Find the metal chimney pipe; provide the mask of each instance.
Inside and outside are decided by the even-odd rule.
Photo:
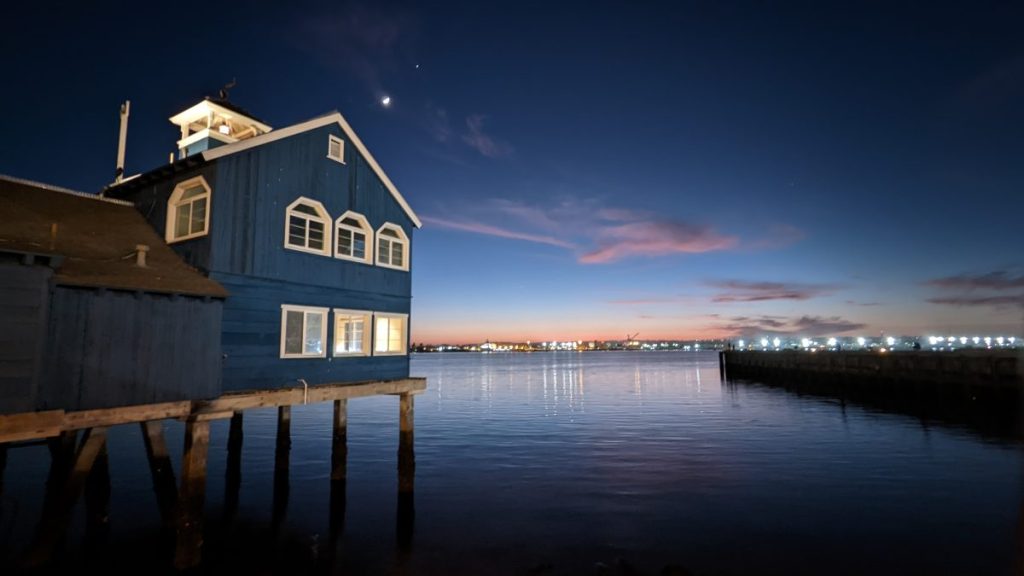
[[[126,100],[121,106],[120,111],[120,128],[117,155],[117,162],[115,176],[115,183],[119,183],[123,180],[124,172],[126,142],[128,118],[130,111],[130,101]]]

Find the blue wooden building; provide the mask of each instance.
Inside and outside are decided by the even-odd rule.
[[[220,392],[221,363],[220,334],[224,288],[192,268],[173,252],[130,204],[0,176],[0,414],[55,410],[83,410],[216,397]]]
[[[220,344],[223,366],[221,382],[225,392],[409,377],[409,348],[412,241],[419,219],[343,117],[336,112],[276,130],[227,101],[207,99],[169,119],[181,129],[177,161],[126,180],[104,191],[105,197],[130,201],[179,256],[230,293],[224,302]]]

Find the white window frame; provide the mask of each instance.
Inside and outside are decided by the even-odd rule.
[[[165,239],[168,244],[184,241],[204,236],[209,233],[212,193],[209,185],[202,176],[197,176],[178,183],[168,199],[165,232]],[[174,236],[177,219],[177,209],[181,201],[181,196],[189,189],[196,187],[196,185],[201,186],[205,190],[204,194],[186,200],[190,204],[205,197],[206,203],[203,231],[191,233],[178,237]]]
[[[373,318],[373,313],[370,311],[346,309],[334,308],[332,318],[334,333],[331,349],[333,357],[358,357],[369,356],[371,353],[373,340],[372,336],[375,324]],[[354,317],[363,317],[364,325],[362,339],[363,350],[358,352],[338,351],[337,348],[341,332],[337,323],[343,318]]]
[[[373,264],[375,234],[366,217],[354,211],[347,211],[335,221],[334,242],[334,255],[336,258],[369,264]],[[342,254],[338,251],[338,240],[341,235],[341,230],[347,230],[364,234],[366,238],[365,245],[365,254],[363,258],[359,258],[355,256]],[[358,220],[362,226],[358,228],[342,223],[346,218],[352,218]]]
[[[327,350],[330,345],[327,339],[327,327],[330,308],[283,304],[281,308],[280,341],[280,358],[284,359],[301,358],[325,358]],[[303,312],[302,332],[303,336],[303,353],[286,353],[287,321],[287,312]],[[321,330],[321,353],[305,353],[305,337],[308,314],[318,314],[322,315]]]
[[[344,140],[337,136],[333,135],[329,135],[329,140],[327,158],[331,159],[344,165],[345,163],[344,157],[345,151]],[[331,144],[338,143],[340,155],[336,157],[331,155]]]
[[[399,270],[408,271],[410,259],[410,243],[408,237],[401,226],[386,221],[376,232],[376,240],[374,244],[375,264],[379,266]],[[399,240],[384,234],[383,238],[385,238],[390,242],[399,242],[404,245],[403,254],[403,261],[401,265],[397,266],[390,263],[390,254],[388,263],[382,263],[380,256],[379,243],[382,238],[382,230],[389,229],[395,231],[399,236]]]
[[[399,356],[408,354],[409,329],[408,314],[375,312],[373,320],[373,356]],[[391,350],[378,350],[378,319],[401,319],[403,331],[401,345],[401,349],[397,351]]]
[[[333,252],[332,244],[333,240],[332,227],[332,220],[322,203],[307,197],[300,196],[287,207],[284,222],[284,245],[286,249],[327,256],[331,256]],[[313,219],[320,222],[323,226],[324,232],[324,247],[320,250],[308,247],[308,227],[306,242],[307,246],[297,246],[289,243],[290,235],[290,221],[295,208],[301,204],[309,204],[319,215],[315,217],[304,213],[296,213],[297,216],[308,220]]]

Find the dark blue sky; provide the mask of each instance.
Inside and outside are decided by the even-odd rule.
[[[178,134],[167,118],[237,78],[231,99],[277,128],[336,109],[343,113],[425,223],[414,244],[414,341],[621,337],[628,331],[655,338],[741,334],[1020,333],[1024,290],[1024,33],[1024,5],[1019,3],[907,4],[765,3],[599,2],[240,4],[67,5],[38,2],[5,18],[0,67],[7,89],[0,91],[5,139],[0,172],[94,192],[112,179],[120,101],[132,100],[127,171],[142,172],[165,162]]]

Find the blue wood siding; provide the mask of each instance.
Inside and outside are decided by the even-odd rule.
[[[301,195],[322,202],[333,221],[349,209],[364,214],[375,231],[387,221],[400,225],[409,237],[412,252],[413,224],[370,167],[349,142],[345,142],[346,165],[327,158],[328,134],[334,134],[346,140],[337,124],[299,134],[217,160],[218,189],[214,192],[213,205],[216,221],[211,228],[214,249],[210,271],[292,281],[301,277],[303,283],[407,296],[411,294],[410,273],[381,267],[284,249],[286,207]]]
[[[77,410],[169,401],[213,398],[220,394],[221,364],[220,332],[222,301],[127,292],[57,287],[52,296],[44,366],[37,408]]]
[[[409,313],[409,299],[380,293],[259,279],[238,275],[212,273],[210,277],[221,283],[232,294],[225,302],[223,321],[224,390],[269,389],[296,385],[301,378],[311,385],[329,383],[406,378],[409,374],[409,356],[332,357],[329,350],[334,337],[333,316],[328,314],[328,354],[326,358],[304,359],[280,359],[281,323],[281,304],[400,313]]]
[[[45,338],[49,300],[49,281],[52,276],[52,269],[46,266],[32,266],[5,261],[0,263],[0,413],[15,413],[33,410],[37,399],[38,373]]]
[[[167,204],[176,184],[201,175],[211,188],[214,198],[217,193],[216,171],[214,166],[210,165],[178,174],[171,178],[123,195],[117,194],[118,198],[131,201],[162,238],[166,237]],[[187,263],[200,270],[207,272],[210,268],[211,252],[213,248],[210,235],[169,244]],[[211,231],[218,225],[218,216],[215,206],[211,205],[210,218],[210,227]]]

